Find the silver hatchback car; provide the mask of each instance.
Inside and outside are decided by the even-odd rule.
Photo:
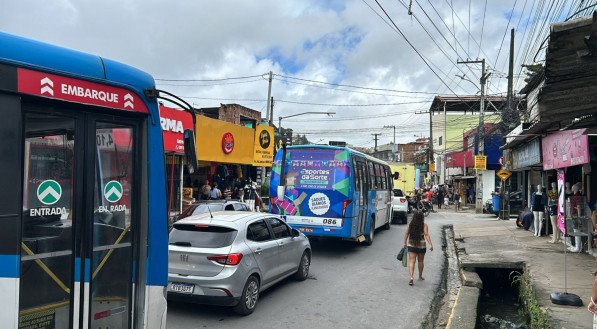
[[[260,292],[292,274],[298,280],[305,280],[308,276],[311,259],[311,248],[308,238],[298,230],[292,229],[276,215],[261,213],[228,211],[202,214],[185,218],[175,223],[169,237],[169,255],[167,296],[169,300],[227,306],[233,306],[235,311],[242,315],[251,314],[255,309]]]

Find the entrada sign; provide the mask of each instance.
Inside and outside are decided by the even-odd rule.
[[[106,107],[129,111],[148,113],[148,110],[143,101],[133,92],[125,89],[78,79],[21,68],[17,68],[18,92],[24,93],[32,95],[57,99],[84,104]]]

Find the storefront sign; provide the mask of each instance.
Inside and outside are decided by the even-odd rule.
[[[474,169],[477,170],[486,170],[487,162],[487,156],[481,156],[478,155],[474,156]]]
[[[17,68],[18,82],[18,92],[44,97],[91,105],[113,108],[121,110],[148,113],[148,110],[143,101],[133,92],[125,89],[77,79],[21,68]]]
[[[274,142],[273,138],[274,134],[274,128],[266,125],[258,125],[255,132],[254,151],[254,165],[256,166],[271,167],[273,163],[274,151]]]
[[[162,106],[159,107],[160,113],[160,121],[163,133],[164,147],[164,152],[171,153],[184,154],[184,130],[192,129],[193,125],[192,115],[187,112],[173,108]]]
[[[197,157],[199,161],[238,164],[246,164],[253,165],[254,161],[254,152],[255,130],[250,128],[227,122],[198,115],[196,118],[196,139]],[[231,139],[225,138],[225,134],[231,134]],[[227,145],[224,145],[225,140]]]
[[[585,164],[590,161],[588,143],[588,136],[585,135],[586,129],[577,129],[573,130],[560,131],[543,138],[542,142],[543,162],[543,169],[546,170],[556,169]]]
[[[539,139],[535,139],[530,142],[519,148],[513,150],[512,153],[513,160],[513,164],[512,168],[516,169],[533,166],[541,163],[540,141]]]
[[[222,139],[222,151],[226,154],[231,154],[234,149],[234,137],[231,132],[227,132],[223,134]]]

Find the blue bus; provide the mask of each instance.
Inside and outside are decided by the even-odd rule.
[[[369,245],[373,243],[375,229],[380,228],[389,229],[391,222],[390,213],[391,205],[392,177],[389,165],[382,161],[346,147],[308,145],[304,146],[292,146],[278,150],[274,160],[270,184],[270,208],[272,213],[282,215],[288,224],[309,236],[347,239],[357,241]]]
[[[0,32],[0,137],[0,189],[5,193],[0,199],[0,301],[0,321],[2,328],[165,328],[167,303],[164,294],[167,278],[167,229],[164,156],[157,98],[159,94],[150,75],[132,67],[104,58],[59,47]]]

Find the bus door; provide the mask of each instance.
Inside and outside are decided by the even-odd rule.
[[[367,195],[368,193],[368,177],[366,163],[361,161],[356,161],[356,169],[358,172],[357,176],[360,182],[359,183],[358,191],[359,193],[359,200],[356,200],[359,209],[358,218],[359,227],[357,235],[361,235],[365,233],[365,228],[367,219],[368,199]]]
[[[84,106],[69,106],[62,109],[39,106],[25,106],[23,110],[24,127],[23,190],[23,210],[20,246],[21,250],[19,301],[19,328],[131,328],[133,321],[133,304],[136,258],[136,227],[139,166],[139,119],[114,115],[105,116],[88,111]]]

